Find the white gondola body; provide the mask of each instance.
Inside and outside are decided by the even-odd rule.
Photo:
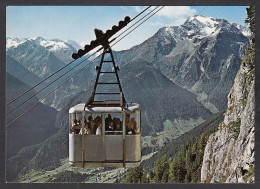
[[[135,103],[127,104],[125,107],[98,107],[88,108],[87,106],[83,112],[85,104],[79,104],[69,109],[70,118],[69,149],[69,161],[72,166],[77,167],[113,167],[117,168],[124,167],[128,168],[132,167],[136,167],[140,165],[141,157],[141,124],[140,105]],[[89,115],[93,116],[98,114],[102,119],[102,135],[73,134],[71,131],[72,124],[74,119],[78,117],[88,117]],[[121,116],[122,120],[122,131],[120,135],[110,135],[105,129],[105,118],[108,114],[113,115],[117,115]],[[126,116],[133,116],[136,120],[138,127],[139,131],[133,135],[126,133]],[[84,121],[82,121],[81,127],[84,128]]]

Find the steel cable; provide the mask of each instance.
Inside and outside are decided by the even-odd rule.
[[[101,50],[102,50],[102,48],[93,53],[78,64],[69,70],[67,71],[63,74],[53,81],[36,93],[20,104],[7,113],[7,115],[8,115],[24,104],[30,100],[45,89],[61,78],[68,73],[80,65],[85,61],[95,54],[96,53]],[[8,103],[7,102],[6,106],[15,101],[33,89],[51,77],[66,67],[74,62],[75,60],[65,66],[61,68],[54,73],[43,80],[26,91],[12,100]],[[156,8],[150,12],[136,22],[131,26],[124,31],[119,35],[115,38],[117,38],[126,32],[135,25],[147,16],[153,12]],[[151,7],[150,5],[149,7],[145,9],[142,13],[147,10],[147,9]],[[138,15],[139,16],[142,14],[140,13]],[[136,17],[138,16],[134,17],[134,18],[138,18]],[[133,18],[132,20],[130,21],[134,20]],[[159,7],[158,5],[157,8]]]
[[[17,117],[5,126],[6,127],[10,126],[12,124],[21,117],[29,111],[43,100],[59,88],[66,82],[69,80],[85,68],[90,64],[96,60],[102,53],[96,57],[91,61],[84,66],[80,69],[65,80],[51,91],[39,100],[33,105]],[[132,32],[146,21],[159,11],[165,6],[163,6],[155,12],[142,22],[129,32],[117,41],[110,47],[104,50],[104,52],[115,45],[116,44]],[[87,59],[85,59],[80,63],[82,63]],[[153,11],[157,9],[158,7],[154,9],[153,10]],[[92,56],[94,54],[93,52]]]

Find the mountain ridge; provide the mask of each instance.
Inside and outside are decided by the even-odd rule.
[[[230,89],[237,67],[237,63],[243,54],[243,50],[248,40],[235,25],[230,26],[231,30],[218,31],[218,35],[208,36],[196,35],[189,30],[190,25],[185,27],[172,27],[173,35],[169,28],[162,28],[153,36],[148,39],[143,43],[124,51],[116,52],[114,54],[117,64],[122,68],[119,73],[123,87],[127,100],[131,101],[142,102],[144,112],[142,120],[145,126],[142,131],[159,145],[163,145],[175,137],[166,135],[174,130],[180,135],[198,125],[206,119],[215,111],[224,107],[224,100],[222,100]],[[83,72],[69,81],[66,85],[56,92],[47,103],[60,110],[57,116],[57,120],[54,126],[59,129],[56,134],[41,143],[35,154],[21,154],[25,157],[31,158],[28,163],[20,173],[19,176],[26,175],[30,169],[50,170],[60,166],[60,159],[64,158],[69,151],[64,145],[58,153],[55,149],[57,145],[64,142],[67,136],[68,116],[67,117],[69,107],[81,102],[86,102],[93,88],[93,82],[95,74],[94,64],[89,66],[87,71]],[[38,44],[32,42],[28,42],[32,54],[42,53],[55,60],[56,65],[45,65],[47,70],[42,74],[44,66],[37,70],[29,69],[42,78],[48,75],[61,66],[66,65],[54,53],[45,48],[47,47],[51,49],[46,42],[46,47],[41,47],[35,51],[33,47]],[[29,63],[25,61],[37,62],[42,57],[19,57],[14,53],[25,44],[17,40],[18,48],[12,48],[7,50],[8,54],[21,60],[21,64]],[[220,64],[215,65],[217,59],[216,54],[221,52],[225,53]],[[228,42],[229,36],[233,40],[232,43],[235,47],[234,53],[229,50]],[[211,78],[211,84],[215,87],[208,90],[206,84]],[[217,69],[225,69],[221,76]],[[149,152],[149,138],[145,138],[148,145],[147,152]],[[209,97],[212,91],[217,93]],[[221,51],[225,47],[227,52]],[[39,42],[44,39],[38,38]],[[151,147],[157,150],[158,147]],[[17,53],[21,56],[25,54]],[[197,79],[197,83],[192,81]],[[227,79],[227,83],[222,82]],[[199,88],[205,88],[198,91]],[[155,138],[158,133],[159,137]],[[98,64],[98,60],[94,62]],[[225,89],[221,89],[224,85]],[[191,117],[195,119],[188,119]]]
[[[6,142],[7,140],[6,148],[7,156],[8,158],[16,154],[20,150],[24,147],[43,142],[46,138],[50,137],[57,130],[54,126],[55,118],[56,120],[57,111],[54,109],[41,103],[37,104],[37,109],[35,108],[30,112],[26,114],[11,125],[6,128]],[[8,73],[6,79],[8,84],[6,90],[6,101],[9,101],[15,97],[22,92],[24,88],[30,88],[28,86]],[[17,108],[18,105],[23,102],[24,99],[18,99],[15,103],[10,104],[6,109],[7,114],[13,110],[14,111],[6,116],[6,124],[7,124],[14,120],[18,116],[25,111],[30,107],[36,102],[38,101],[38,97],[33,97],[26,105],[21,107]],[[30,96],[36,94],[33,89],[28,95]]]
[[[141,59],[149,63],[159,70],[172,81],[197,95],[204,105],[214,112],[224,109],[226,105],[226,101],[216,97],[219,96],[226,96],[233,83],[232,83],[241,61],[244,54],[246,45],[249,40],[248,37],[243,35],[240,27],[236,24],[231,24],[227,21],[222,19],[214,19],[219,20],[218,27],[222,25],[224,26],[213,35],[205,35],[200,33],[201,29],[201,25],[196,25],[187,20],[183,25],[178,26],[166,27],[159,29],[157,33],[142,43],[133,47],[128,50],[120,52],[116,52],[116,60],[121,66],[136,59]],[[145,56],[150,53],[153,56]],[[227,79],[227,84],[223,81]],[[221,72],[221,78],[219,73],[217,72]],[[224,83],[225,88],[222,89]],[[222,50],[224,46],[226,49]],[[214,106],[216,108],[210,108]]]

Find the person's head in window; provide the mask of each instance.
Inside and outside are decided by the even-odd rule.
[[[94,127],[95,124],[93,120],[89,120],[91,121],[89,123],[91,128]]]
[[[97,116],[94,120],[95,123],[98,123],[102,121],[101,117],[99,116]]]
[[[132,117],[131,122],[136,123],[136,119],[134,117],[133,119]]]
[[[116,125],[114,131],[115,131],[114,134],[119,135],[122,133],[119,131],[122,131],[120,122],[116,122]]]
[[[89,127],[89,125],[86,121],[85,126],[85,134],[89,135],[90,133],[91,135],[91,131]]]
[[[96,131],[96,135],[102,135],[102,125],[103,127],[102,123],[98,123],[98,127]]]
[[[134,130],[132,128],[132,123],[129,121],[127,121],[126,127],[127,125],[126,130],[126,134],[135,134],[133,132]]]
[[[132,129],[136,129],[137,125],[137,123],[134,117],[133,119],[132,117],[131,121],[131,125]]]
[[[129,121],[127,121],[126,124],[129,129],[131,128],[131,122]]]
[[[120,122],[117,122],[116,125],[116,130],[120,131],[121,130],[121,126]]]
[[[114,127],[114,123],[115,122],[111,121],[109,123],[109,129],[113,129]]]
[[[90,115],[88,118],[89,123],[92,119],[93,121],[93,117]]]
[[[85,135],[88,134],[86,135],[91,134],[91,132],[87,123],[85,123],[84,128],[84,133]],[[83,135],[81,134],[83,134],[83,130],[81,127],[79,134]]]

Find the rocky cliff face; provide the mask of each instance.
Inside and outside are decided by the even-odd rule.
[[[235,78],[233,86],[228,96],[228,107],[224,117],[224,121],[220,124],[217,132],[210,136],[207,145],[205,149],[202,169],[201,172],[201,182],[208,182],[245,183],[254,182],[255,140],[254,134],[255,132],[254,122],[255,114],[255,89],[254,91],[255,84],[254,61],[254,46],[251,44],[247,51],[246,55]]]

